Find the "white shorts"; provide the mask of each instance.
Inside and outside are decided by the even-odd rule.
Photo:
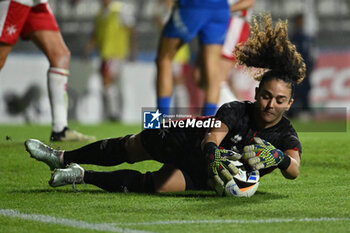
[[[103,59],[101,63],[100,70],[101,75],[104,77],[110,77],[114,78],[118,76],[122,73],[125,62],[123,59]]]
[[[249,35],[249,23],[244,19],[240,17],[231,17],[224,44],[223,45],[221,54],[224,58],[235,61],[235,56],[234,54],[235,50],[235,46],[239,44],[239,43],[243,43],[248,39]]]

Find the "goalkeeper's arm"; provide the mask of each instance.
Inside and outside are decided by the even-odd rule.
[[[216,145],[220,145],[220,144],[225,137],[229,131],[228,127],[223,123],[221,123],[221,127],[219,128],[214,128],[209,131],[211,132],[208,132],[202,142],[202,152],[204,148],[204,147],[206,143],[211,142],[215,143]]]
[[[295,150],[287,150],[283,152],[285,153],[285,155],[290,157],[290,162],[289,166],[285,169],[281,169],[281,171],[284,177],[288,179],[296,179],[299,173],[300,159],[299,151]]]

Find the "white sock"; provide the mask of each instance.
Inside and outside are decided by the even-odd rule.
[[[105,102],[106,109],[106,113],[108,117],[115,118],[119,116],[120,106],[119,101],[119,92],[117,87],[113,84],[106,87],[104,89],[104,96],[106,103]]]
[[[50,67],[47,74],[48,78],[48,87],[50,103],[51,107],[52,119],[52,132],[61,132],[64,128],[68,126],[67,117],[68,119],[68,102],[67,87],[67,83],[69,72],[68,70],[61,68]]]
[[[176,84],[178,85],[174,85],[172,97],[173,107],[177,108],[186,108],[188,107],[189,99],[189,95],[186,86],[183,84]],[[181,109],[177,109],[179,110]]]
[[[218,103],[218,107],[225,103],[238,100],[237,99],[235,95],[234,95],[227,83],[228,82],[222,82],[220,88],[220,95]]]

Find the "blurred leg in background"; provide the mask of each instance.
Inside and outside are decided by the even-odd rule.
[[[84,135],[68,128],[68,115],[67,117],[68,107],[67,83],[69,72],[70,53],[64,42],[55,19],[47,2],[30,6],[25,5],[12,1],[1,3],[0,8],[4,10],[6,16],[2,25],[5,33],[1,33],[0,42],[4,44],[0,48],[0,56],[1,67],[3,66],[7,56],[11,50],[12,46],[17,42],[19,35],[24,39],[31,39],[44,53],[48,59],[50,64],[47,75],[48,81],[47,80],[52,116],[52,131],[50,139],[52,141],[94,140],[96,138]]]

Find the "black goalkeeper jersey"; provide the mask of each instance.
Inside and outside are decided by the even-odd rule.
[[[269,128],[258,130],[254,118],[254,103],[246,101],[242,102],[235,101],[233,102],[227,103],[221,106],[216,115],[216,118],[226,125],[230,130],[220,145],[226,149],[234,150],[242,154],[244,146],[252,144],[254,137],[259,137],[269,142],[277,148],[283,151],[291,149],[294,150],[298,150],[300,154],[302,149],[296,132],[290,122],[286,117],[282,117],[281,121],[275,125]]]
[[[201,143],[208,130],[201,128],[174,128],[166,129],[162,129],[151,129],[142,131],[141,136],[142,143],[148,153],[156,160],[163,163],[169,163],[174,165],[188,175],[192,180],[196,187],[201,189],[206,187],[207,177],[207,166],[205,156],[201,150]],[[229,128],[229,132],[219,146],[231,150],[241,153],[243,152],[243,147],[247,145],[253,144],[253,137],[259,137],[269,142],[277,148],[283,151],[291,149],[294,150],[302,151],[301,144],[296,133],[289,120],[284,116],[279,123],[272,127],[260,130],[257,129],[254,117],[254,103],[247,101],[243,102],[235,101],[221,105],[214,118],[218,119]],[[275,167],[264,169],[260,169],[260,175],[262,176],[277,168]],[[196,120],[205,121],[209,117],[197,117]],[[249,166],[245,164],[246,167],[249,171]]]
[[[299,155],[301,155],[302,147],[296,132],[288,119],[283,116],[280,122],[271,127],[259,130],[256,125],[254,115],[254,103],[247,101],[241,102],[236,101],[227,103],[221,106],[216,115],[216,118],[226,125],[230,130],[220,145],[224,148],[232,150],[242,154],[244,146],[252,144],[254,137],[259,137],[270,143],[275,147],[283,151],[290,150],[295,150],[299,151]],[[260,172],[261,176],[262,176],[272,171],[277,167],[273,167],[265,169],[261,169]],[[250,168],[245,164],[248,169]]]

